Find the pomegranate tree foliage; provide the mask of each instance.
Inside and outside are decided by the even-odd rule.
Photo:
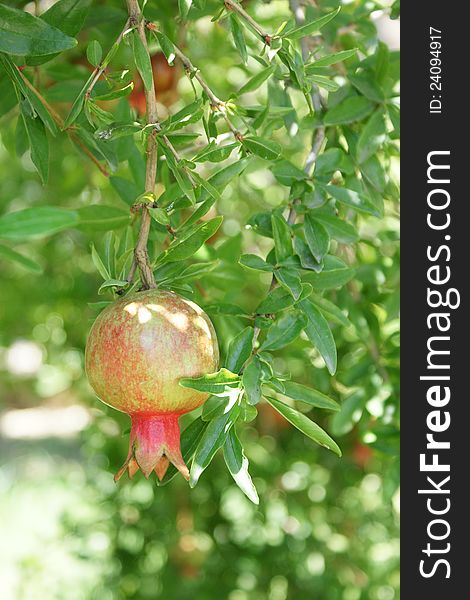
[[[336,1],[263,3],[210,0],[151,1],[145,5],[146,35],[151,54],[162,53],[171,66],[155,71],[159,121],[148,123],[138,110],[152,81],[152,64],[122,1],[60,0],[37,18],[26,12],[22,1],[0,5],[0,105],[2,143],[11,158],[2,157],[2,215],[0,219],[0,258],[17,291],[5,285],[4,317],[20,323],[14,333],[26,336],[49,303],[63,314],[71,344],[83,348],[87,317],[93,318],[108,302],[141,286],[138,269],[131,281],[133,254],[143,213],[152,217],[148,243],[149,259],[157,286],[195,300],[210,316],[217,329],[223,359],[218,373],[180,383],[213,394],[202,410],[183,419],[182,449],[191,471],[190,486],[194,486],[219,449],[236,484],[255,503],[259,498],[248,471],[248,456],[267,480],[274,476],[287,448],[340,474],[360,452],[386,472],[385,491],[388,500],[397,486],[397,267],[397,231],[398,189],[395,177],[399,133],[398,54],[379,41],[371,14],[381,8],[377,3],[360,1],[341,5]],[[147,143],[153,135],[159,150],[155,191],[145,189]],[[345,467],[309,441],[283,441],[292,427],[339,456],[346,449]],[[276,439],[271,468],[264,466],[256,447],[267,432]],[[14,298],[18,291],[33,298],[38,310],[25,314]],[[115,440],[107,449],[116,467],[124,442]],[[158,81],[175,80],[159,92]],[[106,415],[126,427],[119,414]],[[264,492],[273,485],[260,479]],[[176,474],[170,468],[163,485]],[[360,481],[352,474],[348,484]]]

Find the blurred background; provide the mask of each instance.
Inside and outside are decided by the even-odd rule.
[[[343,256],[358,265],[354,280],[327,296],[345,310],[353,326],[333,328],[339,355],[339,370],[332,382],[320,359],[306,372],[304,355],[312,350],[304,338],[276,353],[276,368],[339,399],[343,409],[332,417],[323,412],[317,418],[344,450],[341,459],[312,443],[263,403],[257,419],[239,430],[260,497],[260,506],[251,504],[232,480],[219,454],[192,491],[181,477],[162,488],[140,476],[114,484],[113,475],[127,453],[129,419],[97,401],[84,375],[84,349],[87,332],[96,312],[88,306],[103,299],[96,293],[101,282],[91,258],[90,242],[103,249],[103,233],[81,229],[14,246],[40,264],[41,274],[0,257],[0,597],[4,600],[119,600],[127,598],[278,600],[309,598],[320,600],[396,600],[399,596],[398,522],[399,518],[398,463],[398,282],[399,257],[397,205],[388,202],[385,219],[358,218],[362,242]],[[126,208],[115,189],[63,136],[53,140],[50,183],[42,187],[28,154],[15,149],[16,117],[3,102],[0,119],[0,214],[42,204],[76,208],[99,202]],[[223,264],[202,281],[218,297],[252,310],[269,284],[269,277],[247,274],[235,261],[240,251],[265,255],[271,243],[244,226],[252,214],[281,203],[286,193],[259,163],[227,187],[217,211],[225,216],[222,239],[212,239],[198,258],[207,259],[216,251]],[[224,96],[246,76],[234,63],[234,51],[222,27],[208,27],[209,19],[202,19],[198,26],[205,29],[204,47],[189,38],[188,52]],[[91,38],[106,40],[123,25],[120,2],[106,8],[99,1],[85,32]],[[187,80],[177,78],[159,92],[160,114],[191,94]],[[397,25],[378,6],[370,18],[393,51],[398,47]],[[236,319],[212,316],[222,345],[243,326]],[[75,89],[62,89],[60,81],[46,90],[49,100],[66,102]],[[267,20],[286,12],[286,2],[273,2],[258,9]],[[300,163],[306,140],[290,140],[292,161]]]

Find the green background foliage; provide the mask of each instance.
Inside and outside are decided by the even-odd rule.
[[[304,596],[323,600],[398,599],[398,463],[399,269],[397,159],[399,149],[398,54],[378,39],[375,17],[389,18],[390,6],[358,0],[340,6],[336,0],[313,2],[243,2],[243,6],[211,0],[151,1],[145,6],[151,55],[161,51],[172,65],[156,73],[159,123],[148,125],[135,108],[152,79],[152,65],[121,1],[61,0],[55,4],[14,2],[0,6],[0,258],[2,273],[0,313],[0,423],[2,511],[0,576],[12,598],[211,598],[284,600]],[[85,380],[83,355],[88,327],[105,304],[141,284],[126,282],[142,212],[148,208],[152,218],[148,249],[157,286],[188,296],[204,308],[216,326],[222,357],[219,375],[180,383],[214,393],[203,408],[181,419],[185,457],[191,467],[190,487],[172,469],[160,485],[139,475],[116,486],[111,478],[127,453],[129,419],[97,401]],[[159,148],[155,195],[145,189],[145,144],[155,134]],[[158,80],[174,78],[169,90],[158,90]],[[106,66],[106,77],[94,82],[95,71]]]

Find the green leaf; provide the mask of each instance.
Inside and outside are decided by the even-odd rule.
[[[374,110],[375,106],[373,102],[362,96],[350,96],[345,99],[325,113],[324,120],[324,125],[329,126],[347,124],[363,119],[369,115]]]
[[[283,217],[273,214],[271,218],[272,227],[275,246],[276,263],[280,263],[291,256],[293,253],[291,231],[290,227]]]
[[[339,202],[359,212],[373,215],[379,218],[380,214],[367,198],[357,192],[356,191],[334,185],[328,185],[324,187],[328,193]]]
[[[231,340],[228,349],[226,361],[227,369],[234,373],[240,373],[245,363],[251,355],[253,346],[254,330],[252,327],[246,327]]]
[[[183,387],[194,389],[201,392],[207,392],[213,394],[222,393],[227,385],[231,387],[236,386],[240,381],[240,376],[222,367],[219,371],[196,378],[183,378],[179,380],[179,384]]]
[[[8,55],[0,53],[0,59],[8,76],[21,92],[24,97],[27,98],[34,110],[53,135],[56,135],[58,129],[52,117],[39,98],[36,93],[32,91],[24,82],[16,66]]]
[[[199,417],[188,425],[181,435],[180,446],[181,444],[181,452],[185,463],[188,464],[194,453],[208,425]],[[157,485],[162,486],[168,483],[177,475],[178,471],[174,465],[170,464],[166,473],[161,482],[157,481]]]
[[[309,82],[330,92],[335,92],[340,88],[339,84],[334,81],[331,77],[322,76],[322,75],[313,74],[308,77]]]
[[[310,70],[317,67],[323,67],[338,63],[343,61],[357,54],[357,48],[354,49],[342,51],[324,56],[307,65],[305,71],[308,76]]]
[[[63,230],[72,228],[76,226],[78,222],[78,212],[61,208],[46,206],[40,206],[42,207],[30,208],[6,214],[0,217],[0,238],[23,241],[31,238],[47,236]]]
[[[150,90],[153,85],[153,76],[152,67],[149,54],[143,43],[137,30],[132,31],[132,42],[135,65],[142,79],[146,90]]]
[[[262,372],[260,360],[256,355],[254,355],[243,371],[243,376],[242,380],[247,400],[250,405],[255,405],[260,401],[262,396],[261,385],[261,378]]]
[[[234,42],[237,49],[242,59],[243,63],[247,64],[248,56],[244,35],[241,27],[235,14],[231,13],[229,16],[231,31]]]
[[[253,254],[244,254],[240,257],[239,262],[240,264],[246,267],[254,270],[258,270],[266,272],[272,272],[274,268],[270,263],[268,263],[258,256]]]
[[[178,0],[178,3],[179,13],[182,20],[185,20],[193,3],[193,0]]]
[[[274,72],[277,65],[273,64],[268,67],[257,73],[244,84],[237,93],[237,97],[251,91],[259,90],[258,89]]]
[[[8,54],[22,56],[41,56],[60,52],[72,48],[77,45],[77,41],[56,28],[24,11],[0,4],[0,51]]]
[[[302,181],[307,178],[307,174],[302,170],[297,167],[289,161],[285,160],[280,160],[275,163],[271,169],[272,172],[277,181],[283,185],[287,186],[291,186],[297,181]]]
[[[44,124],[38,116],[33,117],[26,108],[25,101],[20,103],[21,114],[29,142],[31,153],[31,159],[37,170],[43,183],[47,183],[49,174],[49,145]]]
[[[97,40],[93,40],[88,44],[86,53],[88,62],[95,67],[99,66],[101,62],[103,53],[102,52],[102,48],[100,44]]]
[[[308,437],[320,445],[332,451],[340,457],[342,454],[340,449],[334,440],[320,427],[314,422],[309,419],[303,414],[299,412],[282,402],[276,399],[270,397],[266,397],[266,400],[288,421]]]
[[[293,244],[296,255],[299,257],[302,268],[310,270],[319,271],[322,269],[322,265],[315,259],[309,247],[306,243],[302,238],[295,236],[293,242]]]
[[[278,350],[288,345],[299,336],[306,324],[306,320],[302,313],[295,311],[285,315],[275,322],[269,329],[265,340],[261,346],[261,351],[273,351]]]
[[[156,207],[158,208],[149,208],[147,209],[149,213],[154,220],[160,224],[165,226],[170,225],[170,219],[168,214],[166,210]]]
[[[386,131],[385,114],[383,109],[379,108],[371,116],[360,134],[356,151],[358,161],[362,163],[376,153],[378,149],[382,147],[386,139]]]
[[[334,376],[337,366],[337,354],[335,342],[328,323],[317,307],[308,300],[302,300],[299,304],[299,306],[306,316],[308,320],[308,324],[305,328],[305,332],[312,343],[324,360],[330,374]]]
[[[97,270],[104,280],[110,280],[111,276],[104,264],[95,248],[94,244],[91,244],[91,254],[92,260]]]
[[[168,37],[159,31],[154,31],[155,35],[159,43],[161,49],[166,58],[168,63],[172,65],[176,57],[174,45]]]
[[[321,223],[326,229],[332,238],[344,244],[355,243],[360,239],[356,229],[349,223],[343,220],[338,216],[326,214],[315,210],[314,215],[315,220]]]
[[[38,274],[42,273],[43,268],[34,261],[20,253],[0,243],[0,255],[19,264],[28,270]]]
[[[320,273],[311,272],[305,275],[304,279],[313,285],[316,290],[321,290],[332,289],[340,287],[352,279],[355,274],[355,270],[347,266],[344,262],[339,259],[327,256],[324,260],[324,268]]]
[[[225,462],[233,478],[238,486],[249,499],[255,504],[259,505],[259,498],[255,487],[248,471],[248,460],[244,454],[243,449],[237,436],[234,427],[229,432],[223,447]]]
[[[313,255],[319,263],[328,251],[330,242],[330,237],[325,227],[313,218],[312,214],[309,213],[305,215],[304,224],[304,229],[306,241]]]
[[[266,160],[274,160],[278,158],[281,152],[281,146],[276,142],[256,136],[252,136],[243,138],[243,144],[248,151]]]
[[[158,259],[158,264],[184,260],[193,256],[206,240],[213,236],[222,223],[223,217],[219,216],[197,226],[189,236],[183,239],[176,238],[170,245],[167,250],[162,253]]]
[[[198,152],[192,159],[192,161],[201,163],[206,162],[220,162],[227,159],[233,151],[233,150],[240,145],[237,143],[232,143],[225,146],[217,146],[213,140],[210,144]]]
[[[311,406],[336,411],[340,411],[340,406],[336,401],[316,390],[300,384],[290,381],[284,381],[285,395],[295,400],[303,402]]]
[[[89,205],[81,208],[77,210],[79,221],[78,225],[81,229],[85,229],[89,231],[108,231],[122,228],[130,223],[130,214],[127,212],[112,206],[100,205]]]
[[[45,12],[40,16],[41,20],[59,29],[68,36],[75,36],[82,28],[88,13],[91,4],[91,0],[58,0]]]
[[[377,82],[373,79],[372,75],[366,72],[354,75],[349,75],[349,80],[358,91],[364,96],[373,102],[379,103],[384,101],[385,96],[383,91]]]
[[[290,268],[281,267],[274,271],[275,276],[280,285],[290,292],[293,298],[297,301],[300,297],[302,290],[302,285],[300,275],[298,272]]]
[[[108,279],[102,284],[98,290],[98,294],[100,295],[106,291],[110,288],[124,288],[128,286],[129,282],[122,280],[112,279]]]
[[[93,99],[97,101],[109,101],[121,98],[129,95],[133,91],[134,87],[134,82],[131,82],[121,88],[116,89],[110,92],[93,96]]]
[[[266,297],[258,306],[255,311],[258,314],[269,314],[278,312],[293,305],[295,300],[290,292],[281,287],[276,287],[269,292]],[[308,284],[302,284],[301,298],[308,297],[312,291],[312,286]]]
[[[336,10],[322,17],[316,19],[299,27],[286,32],[281,36],[289,39],[294,40],[299,39],[306,36],[311,36],[320,32],[321,28],[333,19],[340,11],[341,7],[338,7]]]
[[[210,421],[197,447],[194,458],[191,470],[189,483],[190,487],[194,487],[197,483],[202,473],[209,464],[217,451],[224,443],[230,429],[238,418],[239,412],[239,406],[235,405],[232,410]]]
[[[323,297],[316,294],[311,294],[309,298],[321,311],[327,318],[347,327],[353,326],[349,320],[344,314],[341,309],[332,302]]]

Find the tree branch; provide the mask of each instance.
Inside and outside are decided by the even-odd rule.
[[[136,271],[135,264],[140,270],[142,284],[145,289],[155,288],[156,284],[152,269],[150,265],[147,246],[151,223],[151,217],[147,207],[143,207],[141,217],[140,227],[137,242],[134,251],[134,260],[128,277]],[[148,137],[147,148],[147,158],[145,184],[145,192],[153,193],[155,187],[157,164],[157,149],[156,136],[157,132],[155,128]],[[148,53],[148,48],[145,29],[145,23],[137,0],[127,0],[128,11],[129,15],[129,25],[136,28],[143,45]],[[145,90],[145,95],[147,111],[146,120],[148,124],[158,123],[158,119],[157,106],[152,71],[152,84],[148,90]]]
[[[227,10],[235,12],[247,22],[255,32],[259,35],[261,39],[266,45],[270,45],[271,43],[272,36],[264,31],[264,30],[243,8],[239,3],[234,0],[224,0],[224,4]]]

